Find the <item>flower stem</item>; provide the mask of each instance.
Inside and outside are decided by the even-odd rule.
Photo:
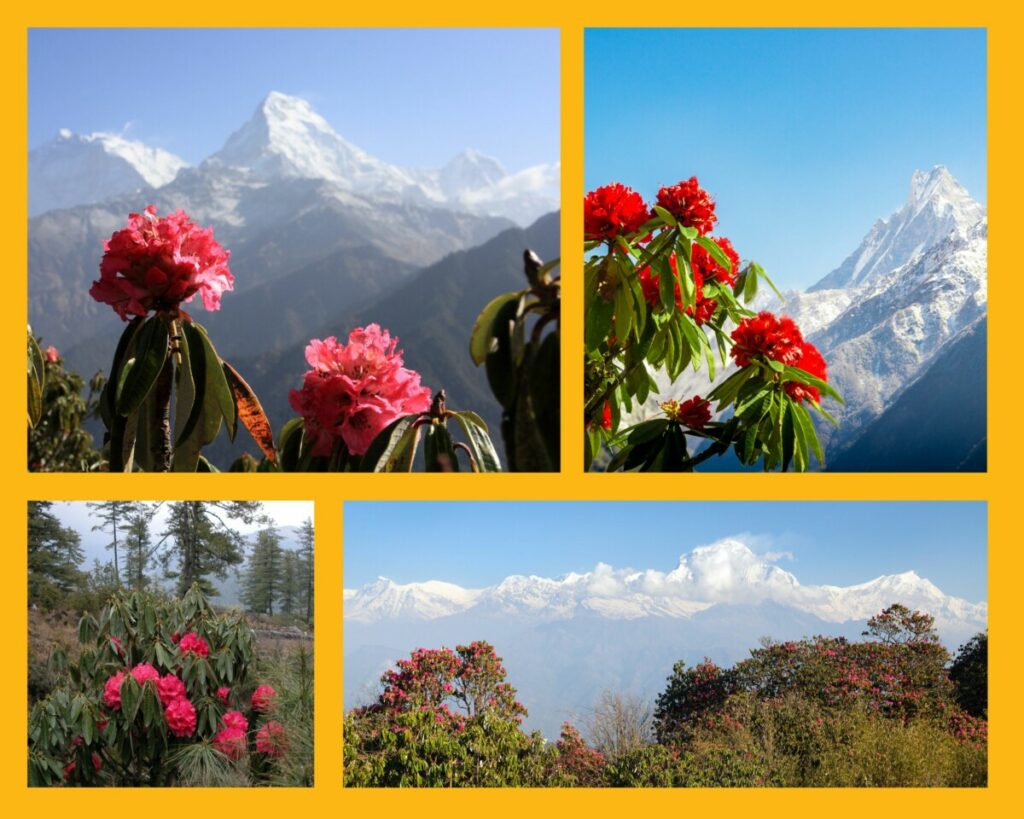
[[[170,472],[172,461],[172,446],[170,410],[173,376],[173,356],[169,354],[166,359],[154,386],[154,396],[156,435],[152,438],[151,451],[154,472]]]

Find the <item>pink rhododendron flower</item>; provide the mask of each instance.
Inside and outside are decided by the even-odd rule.
[[[131,671],[132,676],[141,687],[148,681],[159,681],[160,677],[159,671],[155,667],[148,663],[139,663]]]
[[[194,706],[187,698],[181,697],[168,704],[165,709],[165,718],[172,734],[177,737],[185,737],[190,736],[194,733],[196,726],[196,712]]]
[[[181,654],[192,653],[200,657],[206,658],[209,654],[209,647],[205,640],[194,632],[190,632],[182,636],[178,644],[178,648]]]
[[[172,702],[177,699],[187,697],[186,687],[182,680],[173,674],[169,674],[161,677],[157,683],[157,690],[161,703],[166,707]]]
[[[312,339],[306,349],[306,358],[312,369],[305,373],[302,389],[290,391],[290,405],[303,417],[305,434],[312,442],[312,455],[330,456],[337,438],[342,439],[350,454],[362,455],[376,436],[388,425],[401,416],[425,411],[431,407],[431,390],[420,385],[420,374],[403,366],[402,352],[397,349],[398,340],[374,323],[351,331],[347,344],[341,343],[333,336],[323,340]]]
[[[227,706],[230,693],[230,688],[225,686],[226,687],[219,687],[216,692],[217,696],[223,704]]]
[[[245,732],[236,728],[224,728],[215,735],[213,739],[213,747],[230,758],[236,760],[243,756],[247,748]]]
[[[272,720],[262,726],[256,734],[255,745],[258,752],[275,758],[283,755],[287,748],[287,739],[284,727],[279,722]]]
[[[222,721],[225,727],[230,728],[235,728],[244,732],[248,730],[249,724],[247,719],[240,711],[227,711],[222,717]]]
[[[146,316],[150,310],[177,312],[180,303],[190,301],[198,292],[207,311],[219,310],[222,292],[233,289],[234,278],[228,267],[229,254],[214,238],[212,228],[198,228],[182,210],[157,218],[155,206],[148,206],[142,214],[130,214],[127,227],[116,232],[104,244],[104,254],[100,266],[100,278],[93,283],[89,294],[97,301],[111,305],[125,322],[132,316]]]
[[[47,362],[52,363],[57,363],[60,358],[60,354],[56,347],[49,345],[45,351],[45,357]]]
[[[265,713],[271,709],[276,698],[276,692],[274,688],[268,685],[261,685],[255,689],[251,699],[253,710],[259,713]]]
[[[107,679],[104,686],[103,703],[109,708],[115,710],[119,710],[121,705],[121,698],[120,691],[124,676],[124,672],[119,671]]]

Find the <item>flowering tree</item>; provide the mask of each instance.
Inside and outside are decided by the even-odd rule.
[[[500,465],[485,422],[473,412],[448,410],[444,390],[438,391],[431,400],[431,389],[421,386],[419,373],[405,367],[398,340],[376,324],[352,330],[346,345],[333,337],[311,341],[305,352],[311,369],[304,375],[302,388],[290,391],[290,405],[301,416],[286,423],[280,434],[281,464],[285,471],[336,471],[409,472],[413,467],[419,443],[423,439],[426,471],[460,471],[458,451],[462,451],[471,471],[500,472]],[[462,429],[466,442],[456,441],[447,428],[448,420],[455,420]]]
[[[249,677],[254,659],[253,633],[242,615],[216,615],[196,586],[180,600],[171,601],[148,593],[115,594],[97,618],[87,613],[80,621],[78,635],[81,648],[73,663],[62,649],[55,650],[50,662],[64,681],[33,707],[29,719],[29,785],[132,785],[219,784],[260,775],[284,753],[286,742],[283,726],[272,718],[277,693],[268,685],[254,687]]]
[[[531,250],[524,251],[524,270],[528,285],[525,289],[500,295],[486,305],[475,322],[470,339],[470,353],[476,366],[484,365],[491,390],[503,409],[502,434],[510,470],[515,471],[558,471],[560,458],[560,277],[552,275],[560,260],[545,263]]]
[[[345,720],[345,781],[347,786],[481,786],[542,784],[545,767],[550,760],[545,756],[543,740],[538,733],[527,736],[519,726],[527,711],[516,699],[515,689],[505,681],[505,669],[489,643],[478,641],[454,649],[418,649],[381,677],[382,692],[374,704],[350,711]]]
[[[110,305],[127,325],[116,348],[108,381],[100,400],[100,411],[107,429],[108,459],[111,471],[130,471],[134,465],[146,471],[192,471],[210,468],[200,450],[215,439],[223,423],[233,441],[240,421],[272,462],[276,458],[270,426],[256,396],[233,367],[219,357],[204,328],[181,307],[199,294],[207,311],[219,310],[222,293],[233,289],[234,278],[228,266],[229,253],[214,239],[212,228],[198,228],[182,210],[160,218],[152,205],[141,214],[130,214],[127,226],[105,242],[99,277],[89,292],[96,301]],[[172,436],[172,398],[174,425]]]
[[[608,470],[689,471],[705,460],[733,449],[744,465],[763,461],[765,469],[808,469],[812,456],[822,463],[823,455],[808,408],[832,420],[820,403],[823,394],[841,402],[839,394],[827,383],[826,361],[789,318],[747,309],[762,279],[775,288],[759,264],[752,262],[741,268],[740,257],[727,238],[710,235],[716,223],[715,202],[694,178],[660,189],[653,208],[637,193],[622,184],[605,185],[587,194],[584,203],[585,297],[585,408],[587,469],[604,446],[614,451]],[[620,430],[621,416],[658,390],[651,371],[662,369],[674,382],[688,365],[699,370],[706,362],[709,379],[715,379],[716,354],[723,368],[731,359],[738,369],[706,396],[662,402],[663,416]],[[704,449],[691,449],[689,438],[704,439]],[[712,421],[712,407],[721,420]]]
[[[66,369],[60,352],[52,345],[43,350],[29,328],[28,337],[28,465],[32,471],[92,471],[98,468],[102,460],[101,455],[94,447],[92,436],[85,428],[85,421],[94,415],[98,406],[98,397],[104,386],[105,380],[99,372],[88,382],[88,392],[84,398],[82,393],[85,383],[79,375]]]

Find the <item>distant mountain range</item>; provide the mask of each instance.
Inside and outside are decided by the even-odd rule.
[[[225,297],[221,312],[206,314],[198,303],[188,306],[211,333],[220,353],[239,368],[260,395],[276,429],[288,417],[287,390],[298,386],[305,367],[302,349],[311,337],[344,336],[357,324],[378,322],[400,338],[409,366],[420,368],[429,387],[447,387],[454,405],[475,409],[492,422],[500,416],[483,378],[468,357],[468,336],[477,313],[496,294],[523,286],[521,252],[530,246],[547,259],[559,255],[558,216],[540,217],[558,210],[558,165],[538,166],[511,175],[494,159],[468,149],[440,169],[404,168],[386,163],[343,139],[305,100],[273,92],[258,106],[252,118],[228,138],[220,150],[196,167],[142,145],[106,135],[86,137],[64,134],[30,155],[30,185],[34,197],[29,229],[29,318],[35,332],[59,348],[71,367],[87,375],[108,367],[122,324],[110,310],[88,297],[89,284],[97,277],[104,239],[126,222],[127,215],[153,203],[161,214],[182,207],[200,224],[213,226],[219,241],[230,250],[236,290]],[[222,465],[244,450],[256,451],[247,441],[230,446],[220,442],[211,454]],[[44,179],[66,179],[62,202],[46,198]]]
[[[914,172],[907,202],[888,218],[876,221],[859,247],[839,267],[805,292],[788,291],[783,306],[772,293],[762,293],[754,307],[789,314],[828,359],[829,379],[846,399],[843,407],[826,400],[826,409],[841,421],[838,430],[827,423],[817,423],[829,469],[865,471],[983,471],[986,467],[985,321],[987,314],[987,219],[985,211],[941,164],[928,173]],[[972,408],[943,425],[936,422],[897,426],[895,406],[911,391],[936,406],[955,407],[962,402]],[[705,394],[709,390],[705,372],[687,374],[675,386],[666,386],[642,411],[644,417],[656,413],[657,403],[675,395]],[[733,470],[742,468],[734,457],[706,461],[705,470]],[[976,343],[960,346],[956,371],[949,364],[954,345],[969,337]],[[955,425],[954,445],[944,433]],[[883,448],[872,442],[881,436],[887,442]],[[973,392],[964,394],[968,382]]]
[[[440,581],[400,584],[384,578],[344,593],[345,709],[371,701],[381,672],[419,646],[436,647],[484,638],[495,645],[523,702],[532,710],[529,725],[555,737],[561,721],[583,717],[604,690],[622,691],[654,700],[677,659],[693,664],[707,656],[724,665],[740,660],[765,637],[784,640],[824,634],[857,638],[867,619],[896,601],[934,616],[941,637],[951,650],[987,626],[987,604],[951,597],[913,571],[880,577],[853,586],[807,585],[739,540],[727,539],[684,554],[672,571],[619,569],[601,563],[593,571],[556,578],[513,576],[486,588],[471,589]]]

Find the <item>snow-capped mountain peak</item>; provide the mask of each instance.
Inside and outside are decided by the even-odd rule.
[[[446,196],[453,197],[465,192],[491,187],[500,184],[507,176],[506,170],[498,160],[473,149],[465,149],[446,164],[440,171],[438,177],[441,190]]]
[[[912,175],[908,200],[902,207],[887,218],[876,221],[858,248],[841,265],[810,288],[809,292],[821,290],[847,288],[869,284],[911,261],[953,232],[963,234],[985,216],[985,210],[943,165],[937,165],[928,173],[918,170]]]
[[[67,128],[61,128],[54,139],[29,152],[29,214],[33,215],[49,210],[102,200],[141,189],[160,187],[172,181],[181,169],[188,167],[188,163],[172,153],[113,132],[97,132],[89,134],[78,134]]]

